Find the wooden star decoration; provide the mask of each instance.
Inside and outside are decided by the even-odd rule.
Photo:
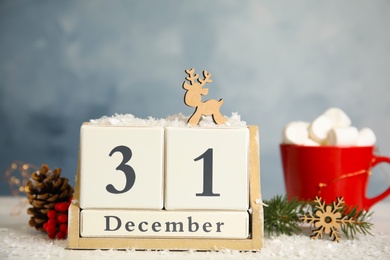
[[[355,224],[355,219],[346,215],[342,215],[344,203],[344,199],[341,197],[337,198],[337,202],[333,201],[331,205],[326,205],[324,201],[322,201],[320,197],[316,197],[315,202],[314,209],[314,214],[308,213],[301,218],[303,222],[307,222],[317,228],[313,230],[313,234],[310,236],[312,239],[322,238],[323,233],[328,234],[335,241],[340,242],[340,234],[337,230],[344,225],[350,225]]]

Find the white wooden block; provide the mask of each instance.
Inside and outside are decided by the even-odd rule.
[[[80,234],[83,237],[163,237],[214,238],[230,238],[243,239],[248,238],[249,232],[249,216],[247,211],[162,211],[140,210],[100,210],[89,209],[81,211]]]
[[[169,210],[186,209],[210,209],[233,210],[244,210],[248,209],[249,198],[248,179],[248,154],[249,132],[248,128],[192,128],[166,127],[166,133],[165,198],[165,209]]]
[[[163,162],[164,140],[164,129],[161,127],[132,127],[110,126],[96,126],[88,124],[83,124],[81,128],[80,143],[80,207],[84,209],[89,208],[104,208],[161,209],[163,204]]]

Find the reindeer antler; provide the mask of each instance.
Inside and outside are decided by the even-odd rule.
[[[195,80],[198,79],[199,82],[198,75],[199,74],[194,74],[195,69],[193,67],[192,69],[186,70],[184,71],[190,76],[186,77],[186,80],[190,81],[191,85],[194,85]]]
[[[211,74],[209,73],[205,70],[203,71],[204,79],[205,80],[203,80],[199,78],[198,81],[201,85],[202,86],[206,84],[207,83],[208,83],[212,82],[211,78]]]

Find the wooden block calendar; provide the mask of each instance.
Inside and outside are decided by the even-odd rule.
[[[188,124],[183,126],[171,125],[100,125],[85,123],[81,126],[79,161],[74,197],[69,209],[68,249],[130,249],[143,250],[147,249],[160,250],[219,250],[226,249],[252,251],[261,249],[263,236],[263,214],[261,200],[260,183],[259,135],[257,126],[230,126],[219,110],[224,100],[208,100],[203,102],[201,96],[209,93],[203,86],[207,83],[212,82],[210,73],[203,71],[203,80],[192,70],[186,70],[187,76],[182,88],[186,90],[185,102],[188,106],[195,107],[195,112],[188,120]],[[203,116],[211,116],[215,124],[225,125],[221,127],[197,127]]]
[[[68,242],[68,248],[77,249],[107,249],[112,248],[121,249],[132,248],[136,249],[205,250],[231,249],[236,250],[260,250],[263,236],[259,162],[258,129],[255,125],[239,129],[219,129],[153,128],[103,127],[83,125],[81,132],[80,159],[75,194],[70,210]],[[136,135],[138,130],[138,135],[147,136],[147,143],[137,148],[137,143],[141,139]],[[184,149],[189,150],[191,142],[198,142],[192,154],[179,150]],[[200,140],[196,134],[210,135],[210,139]],[[131,156],[124,151],[115,147],[127,147],[132,151]],[[224,144],[216,140],[215,135],[225,139]],[[145,159],[138,159],[137,152],[144,153]],[[101,143],[102,135],[108,136],[112,136]],[[186,143],[186,136],[196,137]],[[218,157],[217,153],[221,153],[229,158]],[[129,172],[133,172],[135,176],[134,181],[130,176]],[[108,158],[100,158],[99,151]],[[241,156],[236,164],[235,156]],[[122,170],[114,170],[122,164]],[[122,140],[124,134],[130,137]],[[230,138],[233,142],[228,142],[226,138]],[[116,153],[118,158],[112,158]],[[181,173],[183,178],[177,177]],[[175,189],[175,185],[182,187]]]

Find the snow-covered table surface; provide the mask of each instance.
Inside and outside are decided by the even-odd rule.
[[[356,239],[350,240],[343,237],[340,243],[333,242],[327,239],[327,234],[323,240],[313,240],[309,239],[310,230],[304,232],[304,235],[269,237],[264,237],[263,249],[259,252],[240,252],[227,250],[220,252],[197,252],[189,251],[181,252],[159,251],[113,250],[66,250],[67,240],[51,240],[44,234],[28,226],[29,216],[25,213],[27,205],[21,206],[22,199],[13,197],[0,197],[0,259],[54,259],[58,258],[65,259],[77,259],[81,258],[94,259],[325,259],[390,259],[390,204],[388,200],[375,205],[371,210],[373,214],[372,221],[373,225],[372,232],[374,236],[357,235]]]

